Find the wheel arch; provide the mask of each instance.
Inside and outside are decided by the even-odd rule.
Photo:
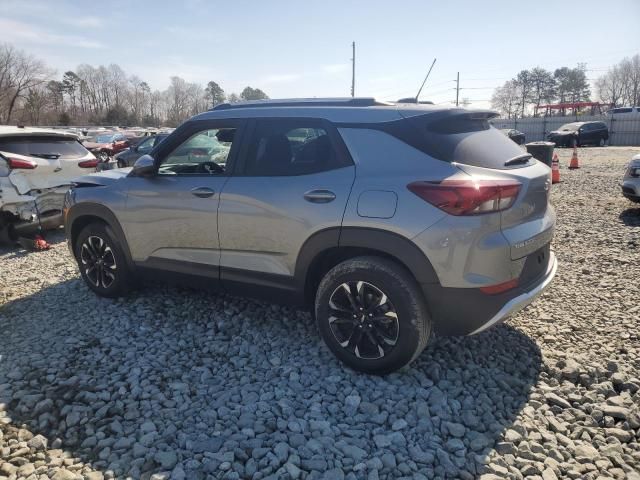
[[[124,254],[129,267],[133,269],[133,263],[127,241],[122,228],[115,214],[107,207],[98,203],[88,202],[72,206],[69,210],[65,224],[65,230],[73,253],[76,240],[82,229],[91,223],[96,222],[100,222],[106,224],[114,233],[114,240],[117,241]]]
[[[303,286],[303,294],[305,303],[312,304],[317,287],[323,276],[332,268],[343,261],[356,257],[366,255],[375,255],[394,261],[406,269],[419,284],[428,284],[439,283],[439,279],[426,255],[410,240],[395,233],[372,228],[360,227],[345,227],[341,229],[337,227],[317,232],[305,242],[298,257],[295,271],[296,283]]]

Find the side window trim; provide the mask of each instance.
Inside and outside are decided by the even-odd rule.
[[[246,127],[246,120],[242,119],[234,118],[230,119],[202,120],[190,122],[188,121],[176,129],[173,133],[158,144],[155,145],[149,154],[154,158],[156,167],[159,167],[162,163],[174,150],[191,137],[199,132],[214,129],[233,127],[236,128],[236,132],[225,167],[225,172],[218,175],[220,177],[228,177],[235,173],[238,154],[244,143],[244,138]],[[180,174],[180,176],[204,176],[208,177],[212,175],[205,173]]]
[[[354,162],[349,152],[336,127],[332,123],[325,119],[314,117],[260,117],[262,118],[251,119],[245,129],[243,144],[239,153],[239,159],[236,163],[234,173],[235,176],[244,176],[255,177],[256,175],[247,174],[247,160],[251,150],[251,143],[254,141],[259,122],[269,121],[296,122],[315,124],[326,131],[333,149],[336,155],[336,165],[331,170],[353,166]],[[320,172],[313,172],[312,174]]]

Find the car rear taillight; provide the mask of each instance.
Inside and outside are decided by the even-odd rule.
[[[91,160],[86,160],[78,162],[78,166],[82,168],[96,168],[98,164],[98,160],[96,159],[89,159]]]
[[[9,157],[8,160],[8,164],[10,169],[35,169],[37,166],[37,162],[29,159],[20,159]]]
[[[445,180],[438,183],[419,181],[407,185],[408,189],[422,199],[451,215],[461,216],[476,215],[501,211],[510,208],[518,196],[521,186],[519,182],[511,180]]]

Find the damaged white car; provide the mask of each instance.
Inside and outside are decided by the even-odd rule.
[[[0,131],[0,242],[11,242],[22,236],[43,230],[55,228],[62,224],[62,207],[65,194],[74,179],[96,169],[97,159],[78,140],[77,136],[68,132],[25,127],[1,126]]]

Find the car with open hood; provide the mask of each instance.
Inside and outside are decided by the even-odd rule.
[[[14,240],[20,235],[43,229],[59,227],[62,223],[62,209],[64,196],[74,179],[89,172],[95,171],[98,161],[77,139],[75,134],[62,131],[23,127],[1,126],[0,131],[0,239],[6,241]]]

